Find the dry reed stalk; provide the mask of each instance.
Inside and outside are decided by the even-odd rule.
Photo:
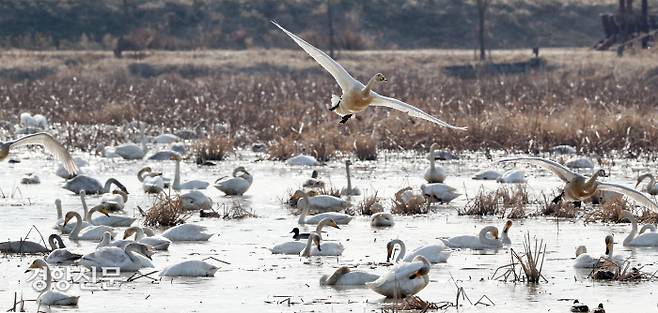
[[[162,191],[161,193],[157,194],[153,205],[145,214],[143,223],[145,226],[158,227],[164,227],[173,226],[185,223],[185,220],[191,215],[184,209],[180,196],[176,195],[172,197]]]
[[[528,193],[525,185],[517,185],[512,188],[505,186],[499,187],[496,191],[486,192],[482,187],[474,198],[469,200],[464,208],[458,210],[458,214],[463,215],[475,215],[479,216],[496,215],[514,219],[526,217],[525,207],[529,202]]]
[[[373,195],[369,195],[364,197],[357,205],[357,211],[361,213],[361,215],[366,215],[370,216],[371,215],[379,212],[383,212],[383,207],[381,203],[383,199],[378,196],[376,191]]]
[[[417,194],[412,194],[407,197],[409,198],[403,201],[403,194],[412,192],[412,187],[405,187],[396,192],[395,196],[392,200],[393,204],[393,208],[391,210],[391,214],[407,215],[426,214],[430,212],[430,202],[426,198],[421,195]]]

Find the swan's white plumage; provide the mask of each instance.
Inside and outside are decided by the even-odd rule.
[[[208,241],[213,235],[204,232],[208,229],[204,226],[192,224],[182,224],[173,227],[167,230],[160,235],[172,241]]]
[[[198,277],[212,277],[219,268],[203,261],[195,260],[187,260],[176,264],[166,267],[160,272],[160,276],[169,276]]]

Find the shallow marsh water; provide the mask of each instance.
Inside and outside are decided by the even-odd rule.
[[[225,264],[211,260],[221,268],[213,278],[167,279],[155,283],[142,279],[122,285],[118,291],[81,291],[75,284],[69,292],[81,295],[78,309],[51,308],[52,311],[109,312],[143,311],[156,312],[198,312],[221,311],[268,312],[380,312],[382,297],[366,288],[337,289],[318,285],[320,276],[334,271],[338,265],[361,265],[357,268],[380,274],[388,269],[376,264],[385,261],[385,244],[390,239],[401,238],[409,249],[447,237],[464,234],[476,234],[482,226],[492,224],[501,227],[505,220],[496,217],[478,218],[457,215],[456,209],[464,206],[467,200],[463,195],[447,206],[436,206],[435,212],[426,216],[395,216],[395,227],[379,229],[370,227],[369,217],[358,216],[340,230],[328,230],[325,240],[340,240],[346,248],[343,256],[304,259],[297,256],[272,255],[267,248],[289,239],[289,232],[298,219],[280,201],[292,190],[298,187],[311,174],[309,168],[287,166],[280,162],[263,161],[255,163],[256,155],[242,152],[234,159],[203,168],[188,163],[182,166],[182,178],[212,181],[231,172],[233,166],[244,165],[255,176],[254,184],[244,197],[226,198],[212,186],[204,192],[216,202],[230,204],[236,200],[259,216],[238,221],[193,217],[188,221],[208,226],[210,232],[220,234],[203,243],[174,243],[168,251],[152,256],[157,269],[184,259],[202,259],[210,256],[231,263]],[[462,286],[473,302],[486,294],[496,305],[491,307],[464,305],[459,312],[568,312],[571,302],[559,299],[577,299],[593,307],[601,301],[609,312],[627,312],[631,306],[642,312],[658,312],[655,282],[628,283],[610,282],[594,282],[586,278],[588,272],[572,268],[575,246],[584,244],[592,254],[604,253],[603,237],[610,233],[615,234],[615,252],[631,257],[631,263],[646,265],[645,272],[657,271],[658,249],[630,249],[622,247],[621,242],[631,228],[628,224],[609,225],[597,223],[585,225],[582,220],[555,220],[551,218],[529,218],[515,221],[510,233],[514,250],[522,251],[522,238],[527,233],[545,240],[548,246],[543,272],[549,282],[533,286],[490,280],[496,268],[510,262],[508,249],[476,252],[468,250],[455,251],[446,264],[433,265],[430,275],[431,283],[417,295],[428,301],[455,301],[456,285]],[[62,198],[64,210],[80,208],[80,198],[61,188],[63,180],[53,174],[56,166],[41,153],[19,152],[22,162],[18,164],[0,163],[0,187],[8,197],[0,200],[0,238],[18,240],[33,224],[47,237],[56,219],[54,205],[55,198]],[[375,162],[355,162],[352,173],[354,185],[367,195],[377,191],[388,210],[393,193],[404,186],[420,186],[427,161],[421,156],[390,154]],[[84,173],[104,180],[112,176],[123,182],[131,193],[126,214],[133,215],[136,205],[148,208],[153,199],[144,194],[134,173],[146,163],[173,175],[174,162],[127,161],[78,155],[91,161]],[[9,309],[16,291],[27,299],[34,299],[38,295],[25,280],[30,276],[24,273],[33,257],[4,257],[0,258],[0,309]],[[462,160],[441,162],[450,176],[445,182],[472,197],[480,187],[493,190],[498,183],[470,180],[471,175],[491,163],[478,154],[473,154]],[[562,183],[544,170],[528,169],[528,190],[532,199],[554,192]],[[631,185],[638,171],[655,165],[618,160],[608,181]],[[343,162],[332,162],[319,168],[322,177],[338,188],[345,186]],[[19,185],[20,177],[26,172],[37,172],[42,180],[40,185]],[[65,238],[68,245],[80,253],[90,253],[97,243],[90,242],[71,243]],[[37,308],[33,301],[25,307],[33,313]],[[87,202],[93,205],[100,200],[90,196]],[[355,206],[362,197],[352,197]],[[21,191],[11,195],[18,185]],[[31,235],[29,239],[38,240],[38,236]]]

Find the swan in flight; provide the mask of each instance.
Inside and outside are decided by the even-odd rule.
[[[391,213],[383,212],[379,212],[374,214],[371,216],[371,226],[376,227],[387,227],[394,226],[395,222],[394,221],[393,215]]]
[[[292,197],[298,199],[296,205],[298,207],[304,207],[308,205],[309,213],[314,213],[335,212],[349,207],[351,202],[329,195],[318,195],[310,197],[307,193],[302,190],[297,190]]]
[[[320,285],[339,286],[363,286],[367,283],[372,282],[379,278],[379,275],[361,271],[352,271],[349,267],[345,266],[341,266],[331,275],[323,275],[320,279]]]
[[[10,141],[4,142],[0,142],[0,162],[8,157],[10,150],[15,149],[21,146],[30,145],[39,145],[43,146],[59,160],[62,161],[69,174],[74,175],[79,171],[71,156],[64,146],[60,143],[48,133],[38,133],[29,135]]]
[[[112,184],[113,184],[123,191],[127,193],[126,187],[117,180],[113,178],[108,178],[104,185],[103,185],[96,179],[86,175],[78,175],[73,178],[67,181],[63,186],[63,188],[77,194],[84,190],[88,194],[99,194],[110,193]]]
[[[213,265],[203,261],[197,260],[187,260],[176,264],[166,267],[160,272],[159,276],[170,277],[213,277],[216,272],[219,268]]]
[[[498,233],[498,228],[494,226],[486,226],[480,230],[478,236],[466,235],[458,236],[449,238],[444,240],[444,242],[448,247],[453,248],[460,248],[475,249],[479,250],[484,249],[495,249],[501,247],[503,243],[499,240]],[[491,234],[492,239],[486,234]]]
[[[436,166],[435,162],[434,151],[438,149],[438,144],[433,143],[430,148],[427,158],[430,163],[430,167],[426,171],[424,175],[424,179],[429,183],[443,183],[446,178],[445,169],[441,166]]]
[[[46,285],[44,289],[38,297],[37,300],[40,306],[55,306],[53,305],[62,306],[74,306],[78,304],[79,296],[71,296],[56,290],[51,290],[52,282],[52,274],[48,264],[45,260],[41,259],[35,259],[26,271],[26,273],[31,270],[42,269],[46,271]]]
[[[342,189],[340,194],[344,196],[357,196],[361,194],[361,191],[356,187],[352,187],[350,171],[350,167],[353,163],[349,160],[345,160],[346,171],[347,183],[347,187]]]
[[[76,219],[76,227],[70,232],[69,239],[74,241],[81,240],[90,240],[97,241],[102,240],[103,234],[107,231],[113,234],[114,232],[113,228],[108,226],[89,226],[82,229],[82,219],[79,213],[72,211],[66,213],[63,226],[65,227],[70,220],[74,218]],[[93,208],[89,212],[97,211],[103,214],[107,215],[109,214],[107,210],[102,204]]]
[[[639,186],[641,182],[647,178],[649,179],[649,182],[644,189],[644,191],[652,195],[658,195],[658,184],[656,184],[656,181],[653,175],[649,173],[641,175],[637,178],[637,182],[635,188]]]
[[[390,298],[403,298],[418,293],[429,284],[429,272],[432,264],[424,257],[418,254],[411,262],[404,262],[396,264],[386,273],[374,281],[366,284],[367,287],[377,293]]]
[[[430,244],[421,246],[412,251],[406,256],[406,246],[402,240],[398,239],[394,239],[387,243],[387,262],[391,261],[393,254],[395,245],[400,246],[400,251],[394,261],[397,263],[402,260],[405,262],[411,262],[416,256],[420,255],[426,258],[431,263],[446,263],[452,251],[442,242],[435,244]]]
[[[123,238],[125,240],[134,234],[135,236],[135,241],[141,243],[148,245],[152,247],[156,250],[167,250],[172,241],[167,238],[160,236],[156,236],[152,230],[148,228],[136,227],[130,227],[125,230]]]
[[[605,170],[600,169],[595,171],[593,175],[589,178],[570,170],[564,166],[551,160],[537,157],[513,157],[496,161],[500,163],[519,162],[524,162],[545,168],[550,171],[564,181],[565,185],[562,196],[568,201],[580,201],[588,199],[598,191],[609,191],[623,195],[654,211],[658,211],[658,206],[645,195],[631,188],[624,186],[615,184],[599,182],[596,180],[600,176],[606,176]]]
[[[209,234],[204,232],[208,229],[204,226],[193,224],[182,224],[170,228],[160,235],[172,241],[207,241],[215,234]]]
[[[215,182],[214,187],[223,192],[227,195],[242,195],[248,190],[251,185],[253,181],[253,177],[243,166],[239,166],[234,169],[232,173],[232,177],[230,178],[226,176],[218,179]]]
[[[302,186],[308,188],[323,188],[325,187],[325,183],[322,179],[318,179],[318,174],[319,174],[317,170],[313,170],[312,173],[311,178],[307,179],[303,184]]]
[[[333,76],[342,90],[342,97],[332,96],[332,106],[330,110],[335,112],[342,117],[340,123],[345,123],[354,114],[363,111],[370,105],[377,106],[382,106],[408,113],[410,116],[423,119],[441,126],[456,129],[464,130],[467,128],[453,126],[413,106],[396,99],[380,95],[371,90],[382,82],[388,81],[382,73],[375,74],[368,82],[365,86],[360,82],[353,78],[342,66],[332,59],[322,51],[311,45],[296,35],[290,32],[272,20],[272,23],[282,30],[290,37],[319,64]]]
[[[122,272],[133,272],[145,267],[153,267],[153,265],[150,261],[153,253],[147,245],[136,243],[130,243],[123,248],[112,246],[106,246],[97,249],[93,252],[83,256],[80,261],[80,264],[92,270],[100,271],[104,268],[118,268]],[[139,257],[140,254],[144,257]]]
[[[303,257],[320,256],[341,256],[344,249],[343,245],[341,243],[331,242],[327,242],[321,243],[321,237],[314,232],[311,233],[303,250],[299,255]]]
[[[483,170],[475,174],[472,178],[474,180],[495,180],[497,181],[502,175],[501,173],[495,170],[487,169],[488,170]]]
[[[293,237],[294,241],[289,241],[281,243],[276,245],[270,250],[272,254],[276,254],[299,255],[303,251],[306,245],[305,243],[298,240],[303,239],[307,239],[313,234],[317,234],[321,240],[322,238],[322,229],[326,226],[332,227],[337,229],[341,229],[340,228],[335,221],[329,218],[325,218],[317,224],[314,232],[306,233],[300,233],[299,229],[296,227],[292,229]]]
[[[143,191],[146,193],[158,193],[164,191],[165,185],[165,181],[163,177],[162,178],[162,173],[153,172],[151,167],[143,167],[137,174],[138,180],[142,183]]]
[[[209,186],[208,182],[197,180],[187,181],[183,183],[180,182],[181,178],[180,169],[181,161],[182,157],[178,154],[173,154],[171,159],[176,161],[175,170],[175,175],[172,187],[174,190],[191,189],[205,189]]]
[[[52,250],[45,260],[51,264],[67,264],[80,259],[83,255],[73,253],[68,250],[65,245],[62,239],[59,235],[55,234],[50,234],[48,241],[50,246]]]
[[[631,222],[632,226],[631,232],[626,237],[623,242],[623,246],[645,246],[658,247],[658,233],[652,232],[645,233],[638,236],[636,236],[637,230],[637,220],[631,212],[624,210],[622,213],[623,217],[627,219]],[[650,229],[653,225],[649,226]]]
[[[456,193],[457,189],[442,183],[431,183],[427,184],[424,184],[420,187],[423,195],[431,201],[429,202],[437,202],[446,204],[450,202],[460,196],[462,194]]]

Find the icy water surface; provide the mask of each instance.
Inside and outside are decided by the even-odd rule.
[[[219,177],[230,174],[233,167],[243,164],[255,176],[254,183],[246,196],[239,198],[227,198],[212,187],[204,192],[218,203],[230,203],[236,199],[259,216],[238,221],[192,217],[189,222],[202,224],[218,235],[203,243],[173,243],[168,252],[157,253],[153,258],[157,269],[184,259],[200,259],[211,256],[229,263],[213,262],[221,268],[213,278],[166,279],[155,283],[142,279],[122,285],[117,291],[84,291],[75,286],[69,292],[81,295],[78,309],[51,308],[52,311],[109,312],[165,312],[214,312],[221,311],[266,312],[380,312],[382,297],[366,288],[337,289],[319,286],[319,276],[332,273],[339,265],[360,265],[359,269],[381,274],[389,269],[377,264],[386,260],[386,241],[396,238],[404,240],[409,251],[421,244],[437,242],[437,238],[476,233],[485,225],[502,226],[505,220],[493,217],[484,219],[458,216],[455,209],[465,206],[466,197],[462,196],[448,206],[438,206],[435,213],[425,216],[395,216],[395,227],[380,229],[371,228],[368,217],[358,216],[340,230],[329,229],[324,239],[341,241],[346,248],[343,256],[302,258],[297,256],[272,255],[267,248],[289,239],[289,231],[297,225],[297,219],[280,201],[310,175],[310,168],[288,167],[280,162],[253,162],[256,156],[246,153],[237,160],[219,162],[218,166],[201,168],[191,164],[182,164],[183,179],[200,179],[212,182]],[[490,280],[495,269],[510,262],[508,249],[476,252],[468,250],[455,251],[446,264],[433,265],[430,275],[431,283],[418,295],[428,301],[455,300],[456,285],[462,286],[473,302],[486,294],[496,305],[491,307],[464,305],[460,312],[568,312],[572,302],[561,299],[577,299],[593,307],[602,301],[608,312],[628,312],[631,306],[641,312],[656,312],[658,299],[655,294],[658,289],[654,282],[631,283],[593,282],[585,277],[589,273],[572,268],[575,246],[584,244],[594,256],[604,252],[604,235],[615,234],[616,252],[632,258],[631,263],[646,265],[645,271],[652,272],[658,269],[654,263],[658,250],[645,248],[632,249],[622,248],[621,242],[631,227],[627,224],[611,225],[585,224],[581,221],[530,218],[516,221],[510,232],[514,250],[522,251],[522,236],[527,232],[548,242],[548,251],[543,271],[549,282],[531,286]],[[54,175],[55,165],[39,153],[26,153],[19,164],[0,163],[0,187],[8,197],[0,200],[0,238],[18,240],[34,224],[47,237],[56,219],[54,200],[61,197],[65,211],[81,207],[79,197],[61,188],[63,180]],[[423,157],[399,156],[386,157],[377,162],[356,162],[353,168],[353,181],[366,195],[375,192],[384,197],[387,209],[394,192],[402,187],[420,185],[427,161]],[[158,162],[110,160],[81,155],[91,162],[85,173],[104,180],[112,176],[123,182],[130,191],[127,214],[133,215],[136,205],[147,209],[153,200],[144,194],[134,173],[146,163],[173,175],[174,163],[169,161]],[[37,294],[25,280],[30,276],[24,272],[34,257],[1,257],[0,262],[0,309],[9,309],[16,291],[27,299],[35,299]],[[446,182],[472,197],[480,187],[495,190],[497,183],[470,180],[471,175],[489,164],[487,160],[473,156],[471,160],[443,162],[449,175]],[[556,178],[539,169],[528,169],[528,189],[535,199],[543,191],[549,194],[562,184]],[[609,181],[631,185],[638,171],[647,165],[619,161]],[[337,188],[346,186],[343,163],[336,162],[319,168],[322,176]],[[42,184],[29,186],[19,184],[20,177],[26,172],[38,172],[42,180]],[[79,253],[90,253],[97,244],[92,242],[69,243],[65,236],[65,241]],[[33,301],[25,307],[32,312],[37,309]],[[90,206],[99,202],[98,197],[89,197]],[[351,200],[354,205],[360,201],[358,197]]]

